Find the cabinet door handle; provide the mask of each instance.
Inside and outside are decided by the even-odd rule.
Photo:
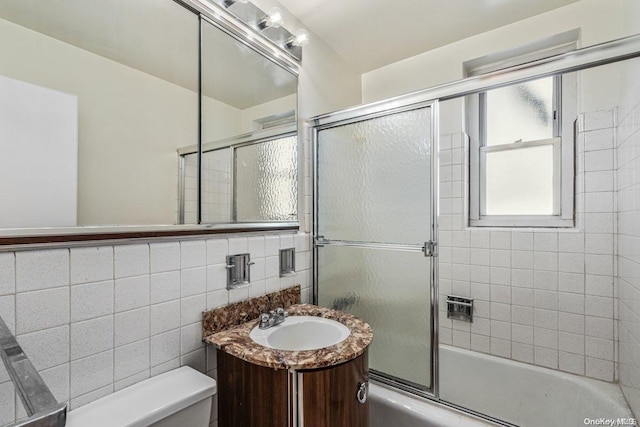
[[[358,401],[362,404],[366,403],[367,397],[367,384],[368,383],[364,382],[359,384],[358,389],[356,396]]]

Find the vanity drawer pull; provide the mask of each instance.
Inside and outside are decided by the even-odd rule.
[[[366,402],[367,398],[367,384],[368,383],[364,382],[359,384],[359,386],[356,397],[359,402],[363,404]]]

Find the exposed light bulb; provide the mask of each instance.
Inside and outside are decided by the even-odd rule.
[[[273,7],[275,8],[270,9],[268,13],[268,16],[272,27],[276,28],[280,27],[283,23],[283,17],[281,9],[277,7]]]
[[[306,30],[302,29],[298,29],[294,34],[295,38],[295,45],[302,47],[302,46],[306,46],[309,42],[309,34]]]
[[[263,17],[257,24],[258,29],[263,30],[269,27],[279,28],[283,23],[283,17],[281,9],[277,7],[272,7],[269,11],[266,16]]]
[[[309,42],[309,34],[305,29],[300,29],[295,31],[294,35],[285,42],[285,46],[288,48],[295,46],[301,46],[299,47],[306,46]]]

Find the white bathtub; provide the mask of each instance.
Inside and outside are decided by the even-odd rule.
[[[585,419],[615,419],[633,417],[618,386],[608,383],[453,347],[440,345],[440,395],[442,399],[524,427],[585,426]],[[487,424],[426,400],[413,397],[373,384],[370,389],[371,427],[419,427],[486,426]]]

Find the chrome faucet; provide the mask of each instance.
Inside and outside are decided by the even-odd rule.
[[[261,314],[260,319],[259,329],[267,329],[277,325],[283,323],[288,316],[288,312],[282,308],[278,308],[275,310],[271,310],[268,314],[266,313]]]

